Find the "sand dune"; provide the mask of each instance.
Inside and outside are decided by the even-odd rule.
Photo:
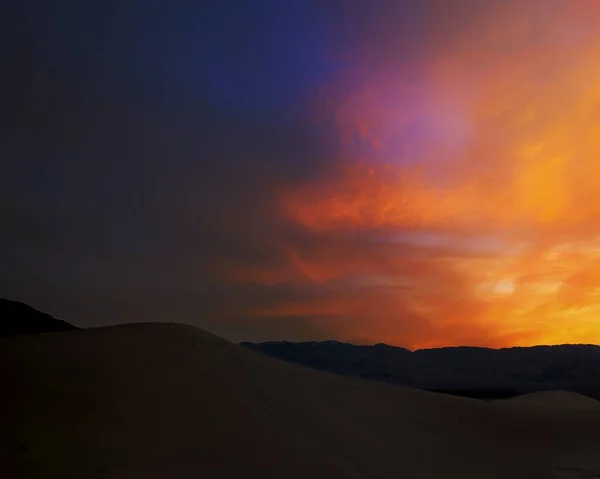
[[[0,402],[2,414],[0,433],[0,477],[5,478],[281,478],[543,478],[593,477],[600,472],[600,411],[565,407],[554,409],[525,407],[518,401],[486,402],[330,375],[266,357],[189,326],[162,324],[141,324],[0,339]]]

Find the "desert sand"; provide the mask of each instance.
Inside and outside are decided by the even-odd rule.
[[[5,478],[267,478],[583,478],[600,477],[600,407],[579,407],[589,400],[578,395],[560,393],[560,407],[532,407],[556,402],[556,395],[546,394],[519,400],[486,402],[332,375],[266,357],[190,326],[167,324],[137,324],[0,339],[0,477]]]

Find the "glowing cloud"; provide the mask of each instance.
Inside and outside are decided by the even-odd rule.
[[[501,346],[519,344],[600,341],[600,121],[600,3],[584,0],[550,1],[485,2],[456,2],[461,11],[450,17],[445,10],[451,2],[427,1],[431,18],[427,38],[409,61],[395,55],[402,46],[402,34],[396,37],[386,25],[365,34],[362,45],[348,45],[352,66],[322,97],[323,118],[331,118],[338,149],[329,176],[283,193],[280,200],[284,215],[313,234],[363,234],[361,247],[341,254],[294,250],[289,259],[310,281],[326,282],[338,278],[362,278],[364,289],[351,300],[336,299],[334,307],[315,306],[311,311],[364,318],[338,323],[339,335],[345,338],[394,342],[413,347],[465,343]],[[386,277],[387,292],[374,294],[374,281]]]

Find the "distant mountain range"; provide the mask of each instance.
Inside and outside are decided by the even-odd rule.
[[[370,346],[355,345],[334,341],[318,342],[286,342],[240,343],[244,347],[276,358],[332,373],[381,381],[406,386],[480,398],[503,398],[531,392],[550,390],[568,390],[600,399],[600,345],[573,345],[518,347],[498,349],[471,347],[453,347],[419,350],[412,352],[408,349],[381,344]],[[6,336],[74,330],[78,328],[22,303],[0,298],[0,336]]]
[[[481,398],[499,398],[537,391],[564,389],[600,398],[600,346],[590,345],[573,345],[518,347],[499,349],[472,347],[451,347],[411,351],[407,349],[381,344],[370,346],[361,346],[332,341],[319,342],[288,342],[240,343],[245,347],[276,358],[332,373],[383,381],[400,385]]]
[[[26,304],[1,298],[0,299],[0,337],[21,334],[31,334],[73,330],[78,328],[66,322],[54,318],[50,315],[39,311]]]

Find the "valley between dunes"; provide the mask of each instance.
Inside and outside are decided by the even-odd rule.
[[[573,393],[557,392],[533,394],[514,399],[487,402],[328,374],[263,356],[190,326],[153,323],[0,338],[0,478],[175,478],[368,478],[600,478],[600,402]]]

